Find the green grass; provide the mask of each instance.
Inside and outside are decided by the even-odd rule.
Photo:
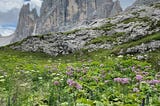
[[[160,3],[157,3],[151,6],[155,7],[154,8],[160,9]]]
[[[85,44],[87,45],[100,43],[103,44],[108,42],[112,42],[116,41],[116,38],[114,38],[110,36],[102,35],[102,36],[92,39],[89,43]]]
[[[111,23],[107,23],[99,27],[91,28],[94,30],[99,30],[108,31],[112,29],[115,25]]]
[[[69,31],[65,32],[62,32],[62,34],[67,35],[71,34],[75,34],[77,32],[81,30],[82,29],[76,29],[74,30]]]
[[[143,43],[147,43],[153,40],[160,40],[160,33],[153,33],[155,34],[148,35],[145,37],[135,41],[131,41],[123,44],[116,47],[112,50],[113,53],[117,53],[122,49],[126,50],[128,48],[133,47],[139,45]]]
[[[122,21],[121,23],[127,24],[131,22],[150,22],[151,21],[149,17],[145,17],[139,18],[135,17],[133,18],[129,18]]]
[[[100,105],[105,106],[109,105],[126,106],[136,106],[142,104],[142,99],[146,97],[146,94],[150,93],[150,99],[153,99],[148,103],[154,105],[159,105],[158,96],[158,91],[154,90],[147,84],[141,83],[137,85],[135,78],[135,74],[132,69],[133,65],[135,70],[140,70],[150,73],[142,80],[150,80],[155,78],[157,71],[152,68],[150,63],[143,61],[138,61],[129,57],[116,57],[111,55],[109,50],[99,50],[89,53],[85,51],[80,51],[74,54],[67,55],[63,56],[53,57],[40,53],[25,52],[17,51],[11,49],[5,48],[1,48],[0,51],[0,100],[1,98],[0,104],[10,106],[30,106],[34,105],[47,106],[64,106],[85,105],[91,106]],[[114,82],[114,78],[118,77],[123,78],[130,78],[129,83],[125,84]],[[68,79],[71,79],[82,86],[82,89],[77,89],[75,85],[70,86],[66,83]],[[138,88],[141,90],[138,92],[133,92],[133,88]],[[158,85],[154,85],[158,89],[160,89]],[[65,74],[69,72],[71,74]],[[58,81],[58,84],[54,83]]]
[[[121,36],[124,36],[125,34],[125,32],[118,32],[110,36],[104,35],[97,37],[89,41],[86,45],[95,44],[99,43],[103,44],[109,42],[117,42],[117,38]]]

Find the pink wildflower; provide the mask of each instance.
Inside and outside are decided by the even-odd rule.
[[[54,81],[54,85],[57,86],[60,84],[58,81]]]
[[[143,78],[144,77],[140,75],[136,75],[136,80],[141,81]]]
[[[156,85],[156,84],[160,83],[160,80],[151,80],[147,82],[152,85]]]
[[[129,82],[129,78],[121,78],[117,77],[119,78],[114,78],[114,81],[122,84],[128,84]]]

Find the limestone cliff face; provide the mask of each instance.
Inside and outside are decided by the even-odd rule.
[[[114,3],[110,16],[113,16],[119,14],[121,11],[122,13],[122,7],[121,9],[120,1],[118,0],[116,0]]]
[[[40,14],[41,14],[40,18],[36,27],[36,33],[45,33],[55,31],[63,31],[75,26],[78,23],[84,23],[91,20],[96,19],[104,18],[115,15],[122,11],[119,1],[116,1],[115,3],[111,0],[44,0],[44,1],[42,4],[41,10]]]
[[[92,20],[104,18],[108,18],[107,17],[116,15],[123,10],[121,9],[120,5],[119,0],[118,0],[115,2],[112,1],[114,0],[44,0],[42,4],[42,6],[40,10],[40,15],[38,18],[36,10],[34,8],[31,12],[30,9],[29,4],[22,7],[19,17],[19,20],[17,28],[14,34],[15,37],[14,37],[12,41],[14,42],[18,40],[21,40],[26,37],[32,35],[48,33],[50,32],[65,31],[73,28],[80,23],[83,23],[81,24],[85,25],[92,21]]]
[[[33,31],[34,31],[34,27],[36,23],[36,20],[38,17],[36,9],[32,9],[34,10],[30,11],[30,6],[28,3],[27,5],[23,5],[23,7],[22,7],[19,15],[19,19],[17,27],[15,33],[13,34],[14,36],[15,37],[11,40],[14,42],[19,40],[23,40],[21,39],[28,37],[26,36],[32,35]]]

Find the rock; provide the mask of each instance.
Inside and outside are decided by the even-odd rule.
[[[132,6],[136,6],[149,5],[160,1],[158,0],[136,0],[133,4]]]
[[[110,15],[111,17],[117,15],[121,12],[122,12],[122,7],[121,9],[120,1],[118,0],[116,0],[114,3],[112,10]]]
[[[29,4],[23,6],[20,13],[18,25],[14,34],[13,42],[17,41],[32,35],[44,34],[52,32],[66,31],[72,29],[77,25],[79,26],[86,25],[87,25],[93,22],[92,20],[105,18],[119,14],[122,10],[122,9],[118,0],[115,2],[112,1],[114,0],[44,0],[42,4],[42,6],[40,10],[40,17],[37,16],[37,13],[35,9],[34,8],[31,12],[29,9]]]
[[[70,34],[66,35],[60,33],[49,35],[51,36],[46,36],[40,37],[36,36],[32,36],[24,40],[20,45],[16,46],[12,45],[11,48],[24,51],[31,51],[36,52],[34,51],[42,52],[46,53],[50,55],[55,56],[62,54],[67,54],[72,53],[79,50],[83,48],[85,48],[85,44],[90,40],[101,35],[102,35],[103,31],[89,30],[82,30],[80,31],[79,31],[74,34]],[[97,47],[100,45],[96,46]]]
[[[120,12],[122,11],[119,1],[116,1],[115,3],[111,0],[90,0],[92,1],[85,0],[81,1],[77,0],[65,0],[61,1],[53,0],[46,0],[42,3],[41,12],[41,16],[39,20],[38,21],[36,32],[37,34],[42,33],[52,32],[59,31],[64,31],[72,28],[79,23],[88,24],[93,21],[90,20],[105,18],[116,15]]]
[[[36,24],[36,20],[38,17],[36,9],[32,9],[34,10],[30,11],[30,5],[28,4],[24,5],[23,6],[21,9],[19,16],[18,24],[16,29],[13,35],[14,36],[12,40],[12,42],[15,42],[23,39],[31,35],[33,35],[31,34],[35,31],[34,30]]]
[[[29,37],[21,42],[17,45],[12,45],[11,48],[25,51],[42,52],[52,55],[56,56],[60,54],[66,54],[73,53],[82,49],[86,49],[89,51],[93,51],[99,49],[112,49],[115,47],[115,51],[113,50],[114,53],[119,55],[128,54],[144,53],[156,50],[160,48],[160,41],[155,37],[154,33],[158,33],[160,30],[160,8],[153,8],[153,6],[141,6],[128,11],[123,12],[111,18],[107,19],[94,19],[91,14],[92,14],[92,10],[95,10],[95,5],[90,4],[91,1],[86,3],[83,1],[81,2],[85,4],[84,6],[87,6],[84,11],[90,11],[90,15],[86,14],[85,16],[94,20],[85,20],[87,25],[81,26],[80,22],[88,18],[83,18],[82,20],[78,18],[73,18],[79,14],[84,12],[79,8],[79,13],[75,12],[76,15],[68,14],[70,7],[68,3],[67,5],[68,9],[66,10],[68,15],[64,17],[62,12],[59,13],[58,8],[65,8],[60,6],[67,2],[57,0],[54,3],[49,0],[43,2],[43,5],[41,9],[41,15],[34,28],[37,30],[32,31],[36,33],[38,30],[43,32],[38,32],[39,33],[48,33],[48,31],[56,31],[55,28],[57,28],[57,30],[61,30],[61,28],[65,28],[68,22],[71,27],[74,24],[71,20],[75,21],[79,27],[76,30],[76,25],[74,26],[75,30],[69,30],[69,32],[65,32],[53,33],[50,35],[33,36]],[[112,5],[113,7],[119,4],[119,1],[113,2],[109,0],[103,4],[99,4],[101,0],[94,2],[94,4],[97,3],[96,8],[98,5],[104,5],[106,9]],[[103,14],[95,12],[96,16],[99,18],[103,18]],[[79,6],[81,3],[77,4],[78,3],[71,0],[74,5],[72,8],[78,8],[74,6]],[[153,38],[146,41],[142,38],[148,37],[153,35]],[[54,14],[51,12],[55,4],[56,10]],[[63,16],[63,19],[68,16],[64,22],[60,16]],[[52,21],[53,17],[58,19]],[[38,26],[42,23],[41,28]],[[140,56],[137,58],[141,59],[142,57]],[[56,21],[56,24],[51,23]],[[48,7],[44,6],[48,4]],[[100,11],[97,8],[96,11]],[[141,42],[141,38],[144,42]],[[86,5],[91,5],[90,7]],[[86,9],[91,7],[91,9]],[[47,22],[48,18],[50,20]],[[58,5],[56,4],[61,3]],[[63,24],[66,23],[66,25]],[[123,46],[124,43],[124,48]]]
[[[136,0],[133,4],[126,9],[126,11],[130,11],[129,10],[137,8],[139,6],[149,5],[153,4],[157,2],[160,2],[159,0]]]
[[[128,48],[126,52],[127,54],[140,53],[145,53],[147,51],[154,51],[160,48],[160,41],[159,40],[157,41],[152,41],[148,43],[145,44],[143,43],[140,45],[134,47]]]

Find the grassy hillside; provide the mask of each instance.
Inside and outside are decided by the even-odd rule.
[[[66,106],[126,106],[137,106],[143,103],[144,99],[146,105],[159,106],[160,104],[159,100],[160,92],[160,84],[159,86],[160,74],[157,70],[153,68],[151,63],[144,61],[138,61],[133,57],[126,56],[124,57],[116,57],[111,55],[109,51],[105,50],[99,50],[90,53],[82,52],[64,56],[52,57],[44,54],[38,53],[31,53],[16,51],[9,49],[0,49],[0,102],[1,106]],[[150,56],[157,54],[157,57],[159,57],[158,53],[155,52],[155,54],[150,54]]]

